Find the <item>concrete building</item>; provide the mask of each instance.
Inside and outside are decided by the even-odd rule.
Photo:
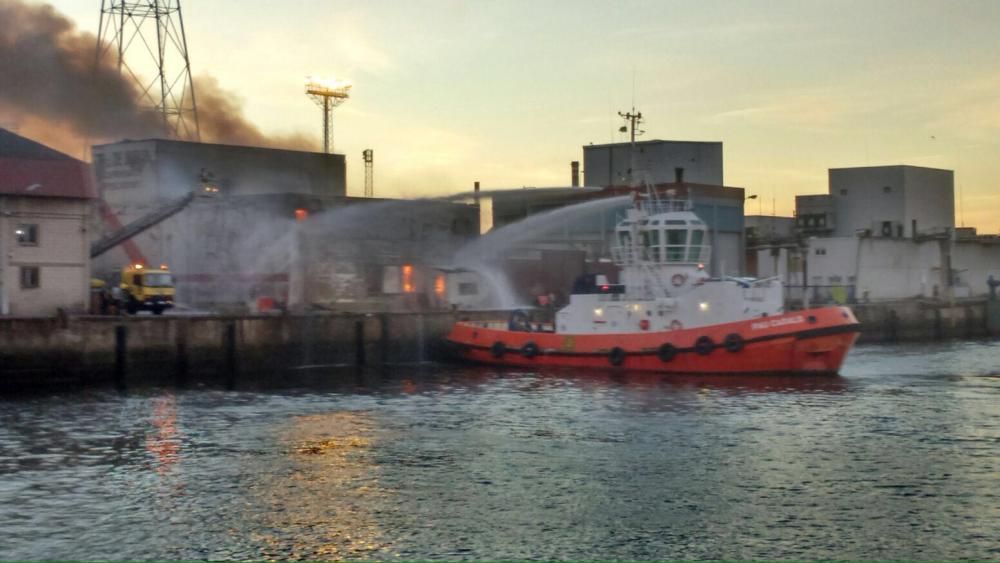
[[[946,234],[939,238],[840,237],[810,238],[804,250],[803,268],[814,300],[843,300],[872,301],[917,298],[946,300],[985,296],[988,292],[987,280],[990,275],[1000,280],[1000,241],[991,236],[957,241]]]
[[[833,169],[829,169],[829,191],[835,223],[831,236],[853,236],[860,232],[870,232],[873,237],[910,238],[923,234],[940,233],[954,228],[954,171],[904,165]]]
[[[889,166],[831,169],[829,173],[829,194],[796,196],[795,236],[759,245],[754,252],[758,275],[780,275],[784,280],[791,300],[800,301],[807,297],[812,302],[836,301],[841,302],[911,299],[915,298],[945,300],[984,296],[987,291],[986,278],[991,275],[1000,279],[1000,241],[995,237],[980,237],[966,229],[954,229],[953,171],[903,165]]]
[[[650,140],[636,142],[634,153],[631,143],[618,143],[584,146],[584,186],[627,186],[633,178],[638,183],[660,184],[672,182],[689,182],[695,184],[724,186],[723,165],[723,147],[721,142],[706,142]]]
[[[343,155],[318,153],[158,139],[130,140],[93,147],[93,168],[99,194],[102,200],[102,220],[97,223],[107,233],[144,216],[193,191],[199,190],[207,183],[217,187],[219,196],[229,202],[259,200],[266,213],[279,212],[290,218],[293,209],[304,200],[315,201],[345,196],[345,164]],[[213,226],[212,237],[198,235],[190,230],[204,230],[190,220],[191,213],[187,213],[188,221],[175,217],[139,235],[128,244],[95,259],[94,271],[104,278],[108,276],[130,261],[157,263],[169,262],[206,244],[219,245],[221,227],[227,224],[227,217],[204,217]],[[241,219],[232,216],[228,225],[232,226]],[[222,248],[209,251],[224,255]]]
[[[779,241],[786,241],[793,238],[795,234],[795,218],[769,215],[747,215],[744,220],[747,246]]]
[[[27,316],[53,316],[60,310],[68,312],[82,312],[88,307],[90,271],[88,225],[92,200],[95,196],[86,164],[66,155],[0,128],[0,315]]]

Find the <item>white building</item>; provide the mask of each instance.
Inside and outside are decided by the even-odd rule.
[[[983,296],[987,293],[986,279],[990,275],[1000,279],[1000,241],[993,237],[957,236],[954,226],[954,175],[952,171],[903,165],[833,169],[829,171],[829,194],[796,196],[796,226],[798,240],[759,249],[756,256],[759,275],[780,275],[790,288],[790,296],[797,299],[806,291],[812,300],[869,301],[916,298],[943,299]]]
[[[86,164],[49,148],[0,128],[0,315],[27,316],[53,316],[60,309],[69,312],[83,312],[88,305],[90,266],[87,226],[94,193]]]
[[[884,166],[829,169],[829,194],[832,201],[835,224],[832,236],[853,236],[860,231],[870,231],[873,237],[912,238],[921,234],[938,233],[954,228],[954,171],[904,165]]]

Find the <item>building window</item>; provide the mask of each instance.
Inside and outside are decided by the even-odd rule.
[[[816,248],[815,250],[815,254],[818,255],[826,255],[826,249],[824,248]]]
[[[841,196],[846,196],[848,192],[847,189],[840,189],[839,193],[840,193]]]
[[[38,226],[35,224],[19,224],[15,231],[18,243],[23,246],[34,246],[38,245]]]
[[[883,188],[883,192],[886,193],[891,193],[892,189],[891,186],[884,186]]]
[[[34,289],[40,287],[40,269],[36,266],[31,266],[27,267],[20,267],[20,281],[22,289]]]

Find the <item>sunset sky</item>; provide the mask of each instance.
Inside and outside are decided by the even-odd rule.
[[[748,213],[771,212],[772,197],[778,214],[792,214],[794,194],[826,193],[828,167],[906,164],[955,169],[957,222],[991,233],[1000,232],[1000,196],[994,182],[1000,175],[1000,1],[627,1],[345,1],[183,0],[193,74],[214,76],[222,88],[238,93],[246,116],[268,134],[306,133],[320,142],[321,112],[302,92],[306,75],[348,78],[354,83],[352,99],[334,113],[336,151],[348,155],[348,193],[359,196],[363,190],[362,149],[375,149],[375,195],[393,198],[463,192],[478,179],[486,189],[569,184],[569,161],[582,159],[581,145],[621,140],[616,112],[635,105],[646,117],[644,139],[723,141],[726,185],[743,187],[761,198],[748,204]],[[85,31],[97,32],[99,0],[57,0],[50,3]]]

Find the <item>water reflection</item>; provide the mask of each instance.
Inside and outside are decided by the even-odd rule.
[[[261,545],[260,556],[264,558],[299,559],[385,558],[392,555],[376,517],[382,507],[389,504],[389,492],[379,484],[377,467],[373,461],[373,421],[367,412],[336,411],[293,417],[277,439],[287,447],[288,467],[279,474],[264,474],[251,487],[263,511],[253,539]]]
[[[146,437],[146,450],[153,455],[153,468],[160,475],[168,474],[181,457],[181,448],[182,440],[177,427],[177,410],[176,397],[172,392],[152,399],[152,415],[150,420],[155,430]]]

